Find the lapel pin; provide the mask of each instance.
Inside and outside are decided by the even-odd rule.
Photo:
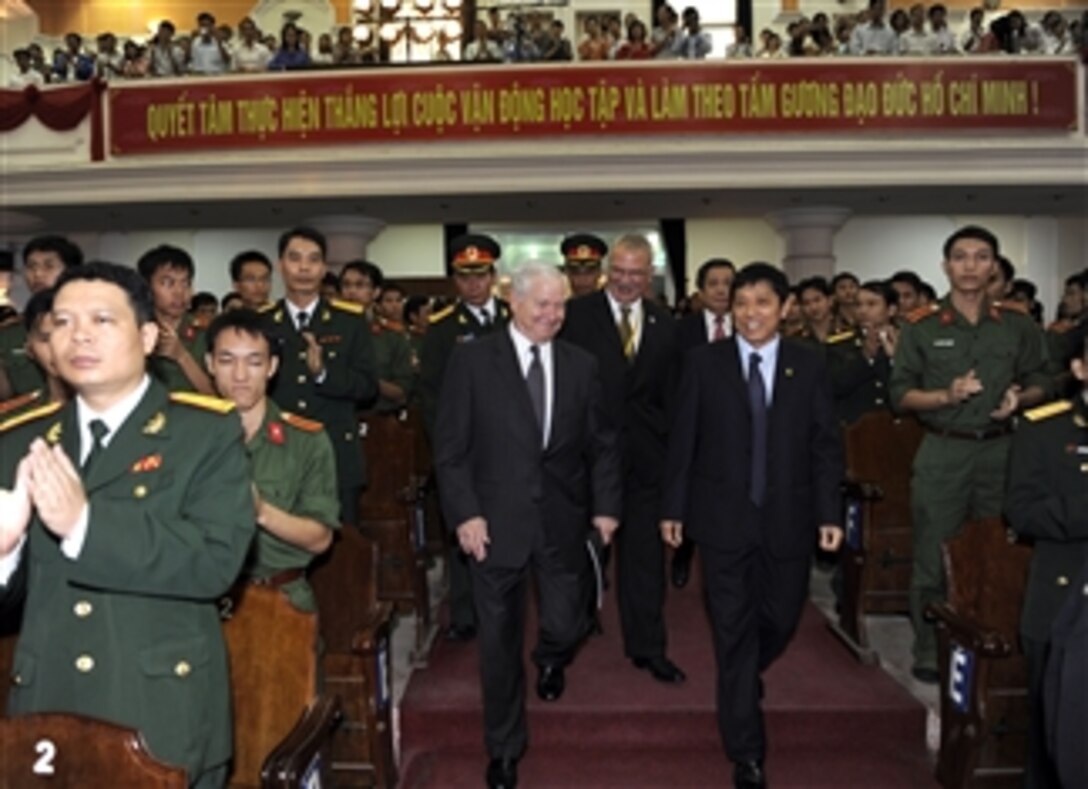
[[[794,372],[793,368],[787,367],[784,372],[785,373],[785,377],[790,378],[794,377]]]
[[[62,422],[57,422],[49,429],[46,435],[46,440],[51,444],[56,444],[60,441],[62,433]]]
[[[148,421],[145,425],[142,432],[146,435],[156,435],[161,432],[164,427],[166,422],[166,418],[163,412],[156,412]]]

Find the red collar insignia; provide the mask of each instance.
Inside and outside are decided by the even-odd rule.
[[[951,326],[955,320],[955,316],[953,310],[949,308],[946,308],[941,311],[939,318],[941,325],[946,326]]]
[[[164,458],[159,454],[154,454],[142,458],[136,461],[131,468],[131,473],[141,473],[154,471],[161,467]]]
[[[268,428],[268,437],[271,442],[276,445],[283,445],[285,442],[285,432],[282,423],[275,421],[269,423]]]

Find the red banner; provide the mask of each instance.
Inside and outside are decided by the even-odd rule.
[[[109,85],[110,149],[113,156],[249,148],[257,145],[306,146],[376,142],[488,139],[571,136],[782,133],[943,132],[958,130],[1034,130],[1065,133],[1077,127],[1076,61],[980,58],[898,62],[824,59],[795,62],[640,64],[464,67],[273,74],[257,79],[206,79],[183,82]]]

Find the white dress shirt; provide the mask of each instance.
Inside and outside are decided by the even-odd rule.
[[[707,333],[706,334],[708,341],[713,342],[717,328],[717,316],[709,310],[704,309],[703,312]],[[724,335],[727,338],[733,335],[733,326],[731,313],[725,313],[722,317],[722,324]]]
[[[301,331],[299,324],[299,314],[303,312],[307,313],[307,326],[312,326],[315,319],[315,312],[320,298],[315,297],[309,304],[301,307],[296,305],[288,299],[285,299],[285,303],[292,322],[296,329]]]
[[[633,350],[636,355],[640,347],[643,322],[643,306],[641,298],[628,305],[620,305],[606,289],[605,294],[613,315],[613,320],[618,330],[622,317],[623,306],[629,308],[628,320],[632,329],[632,336]]]
[[[768,406],[774,403],[774,384],[777,359],[781,340],[780,335],[776,335],[772,340],[760,348],[756,349],[737,333],[736,337],[740,358],[742,376],[747,382],[748,378],[749,357],[753,353],[757,353],[761,356],[760,367],[760,372],[763,378]]]
[[[484,305],[476,306],[465,303],[465,305],[475,317],[478,322],[484,325],[491,325],[495,323],[497,316],[497,307],[495,298],[491,297]],[[483,313],[486,309],[488,317],[485,322]]]
[[[544,376],[544,420],[542,439],[542,446],[546,446],[550,437],[554,400],[554,373],[553,346],[551,341],[537,345]],[[523,378],[527,377],[533,357],[532,350],[533,343],[511,322],[509,326],[509,332],[512,339]]]

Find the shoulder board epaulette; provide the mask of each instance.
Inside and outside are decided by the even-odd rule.
[[[1046,327],[1047,332],[1060,335],[1066,333],[1076,325],[1072,322],[1064,319],[1060,320],[1056,320]]]
[[[1027,316],[1029,312],[1026,306],[1019,302],[1005,301],[994,302],[994,306],[1001,310],[1012,312]]]
[[[826,344],[836,344],[852,338],[856,335],[853,330],[848,330],[828,336],[825,341]]]
[[[356,303],[338,299],[331,299],[329,302],[331,306],[337,309],[357,315],[362,315],[364,312],[364,308],[360,305]]]
[[[916,309],[907,314],[904,318],[908,323],[916,323],[928,316],[934,314],[940,310],[939,306],[935,304],[930,304]]]
[[[1024,412],[1024,417],[1033,422],[1041,421],[1054,416],[1070,411],[1073,407],[1072,402],[1067,400],[1061,400],[1039,406]]]
[[[172,392],[169,399],[174,402],[222,414],[228,413],[235,409],[235,404],[231,401],[208,395],[184,391],[182,392]]]
[[[42,396],[41,390],[36,390],[32,392],[19,395],[0,403],[0,417],[13,411],[23,407],[33,402]]]
[[[281,414],[284,421],[293,427],[306,432],[317,433],[323,431],[324,427],[322,423],[302,417],[292,413],[284,411]]]
[[[276,302],[270,302],[258,308],[257,312],[261,314],[271,311],[276,307]]]
[[[36,420],[56,413],[62,407],[62,403],[49,403],[40,407],[19,415],[13,417],[0,423],[0,434],[19,426],[32,422]]]
[[[376,320],[371,322],[370,327],[372,334],[377,335],[381,335],[385,331],[385,327],[380,320]]]
[[[453,314],[456,308],[457,304],[452,304],[437,312],[431,314],[429,318],[429,323],[433,324],[438,322]]]

